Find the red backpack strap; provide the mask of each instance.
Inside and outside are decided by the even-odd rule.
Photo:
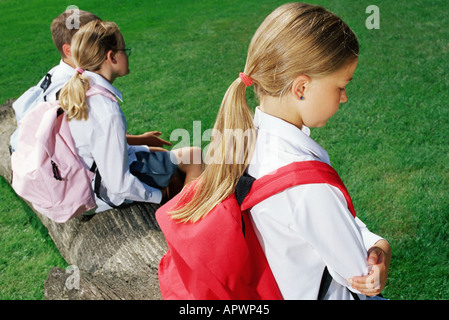
[[[348,208],[354,217],[356,216],[353,204],[349,194],[345,186],[337,173],[331,166],[326,163],[318,161],[302,161],[300,162],[295,162],[280,168],[275,171],[260,178],[254,181],[249,192],[241,203],[241,210],[243,211],[248,209],[268,198],[291,187],[306,184],[314,184],[325,183],[331,185],[340,189],[346,200]]]

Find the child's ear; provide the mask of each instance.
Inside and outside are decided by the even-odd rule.
[[[305,91],[306,91],[310,81],[311,80],[309,76],[305,75],[300,75],[294,80],[292,85],[291,92],[294,97],[299,100],[303,100],[304,99]]]
[[[71,44],[67,43],[66,43],[62,45],[62,50],[63,52],[66,57],[71,57]]]
[[[107,60],[111,61],[110,62],[115,64],[116,62],[117,64],[116,55],[115,57],[115,52],[111,50],[109,50],[107,54]]]

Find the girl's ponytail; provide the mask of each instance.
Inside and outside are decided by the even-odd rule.
[[[238,180],[243,173],[248,164],[252,146],[255,141],[254,127],[252,119],[252,115],[246,101],[246,88],[247,86],[240,76],[229,87],[222,101],[213,130],[212,139],[206,154],[205,163],[213,165],[227,165],[226,170],[230,172],[236,173],[234,179]]]
[[[185,222],[195,222],[199,220],[233,192],[238,181],[245,171],[251,158],[256,136],[251,114],[246,101],[246,85],[241,78],[237,78],[229,87],[224,97],[213,129],[212,136],[205,159],[206,167],[196,186],[193,198],[187,205],[180,208],[176,208],[171,212],[172,218]],[[185,193],[185,197],[189,197],[189,193]],[[184,202],[182,198],[180,202]]]
[[[88,107],[86,99],[86,93],[89,88],[89,81],[87,77],[82,74],[84,72],[79,72],[77,67],[77,71],[72,77],[63,87],[60,92],[59,97],[59,102],[61,107],[65,112],[68,120],[87,120],[88,116]]]

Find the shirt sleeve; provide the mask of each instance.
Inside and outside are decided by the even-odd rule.
[[[126,141],[126,123],[124,116],[121,112],[114,112],[103,116],[102,119],[95,128],[91,137],[92,147],[92,154],[102,178],[102,186],[106,188],[108,200],[115,205],[120,205],[125,199],[135,201],[161,203],[162,195],[160,190],[149,186],[141,182],[140,180],[130,173],[129,166],[128,151],[128,145]]]
[[[367,250],[365,246],[362,232],[358,224],[348,209],[346,201],[343,195],[338,188],[325,184],[313,184],[311,185],[299,186],[291,189],[301,188],[301,192],[296,193],[296,203],[291,221],[290,228],[299,233],[304,240],[310,244],[313,248],[322,258],[334,280],[340,284],[349,287],[347,279],[357,275],[366,275],[368,270],[367,257]]]
[[[360,229],[363,237],[365,248],[367,251],[373,246],[380,240],[386,240],[370,231],[362,221],[357,217],[356,216],[355,221],[356,223]]]

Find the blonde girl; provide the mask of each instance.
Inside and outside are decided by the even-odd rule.
[[[196,193],[189,204],[170,213],[172,218],[181,222],[197,223],[214,207],[233,192],[240,177],[247,171],[251,176],[258,178],[293,162],[302,161],[320,161],[330,164],[327,152],[310,138],[310,127],[321,127],[338,109],[339,104],[347,101],[345,87],[351,79],[358,62],[358,41],[352,30],[338,17],[321,7],[299,3],[289,3],[279,7],[266,18],[255,33],[250,44],[244,70],[228,89],[223,100],[215,122],[213,140],[210,145],[205,169],[199,180]],[[369,231],[361,221],[350,214],[344,197],[338,189],[327,184],[318,184],[293,187],[262,202],[251,209],[251,218],[282,295],[286,299],[316,299],[323,271],[327,267],[333,279],[325,299],[354,299],[348,289],[358,294],[361,299],[379,294],[385,284],[390,258],[390,248],[386,241]],[[253,118],[245,98],[246,87],[252,85],[260,103]],[[368,274],[370,267],[377,272]]]
[[[115,79],[126,75],[130,72],[128,59],[129,49],[126,48],[124,39],[116,23],[105,21],[93,21],[80,28],[73,38],[71,44],[71,55],[77,71],[61,90],[59,96],[60,104],[66,114],[78,153],[89,169],[95,163],[97,170],[97,176],[101,176],[100,194],[97,198],[97,212],[134,201],[160,203],[163,196],[161,189],[165,190],[178,168],[185,173],[185,183],[189,183],[201,173],[201,163],[190,162],[200,150],[196,148],[184,148],[169,152],[150,152],[148,146],[130,146],[126,139],[126,119],[116,99],[122,101],[122,93],[112,85]],[[88,95],[93,87],[106,94]]]

